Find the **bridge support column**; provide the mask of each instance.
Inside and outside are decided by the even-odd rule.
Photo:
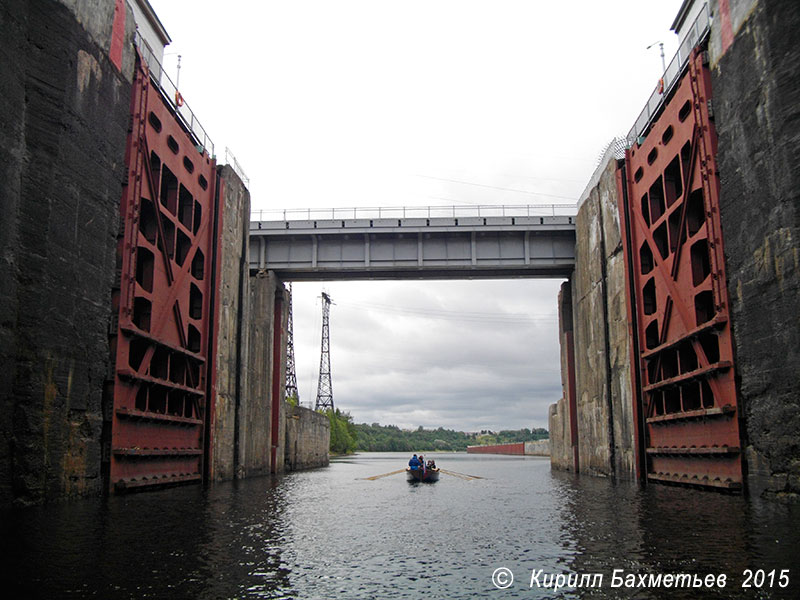
[[[564,390],[564,409],[569,411],[568,434],[561,443],[569,447],[570,463],[566,465],[557,460],[552,460],[553,467],[573,469],[585,473],[634,479],[636,475],[633,398],[631,388],[629,338],[626,298],[625,263],[619,224],[618,194],[616,184],[617,161],[610,154],[596,174],[596,184],[588,190],[580,204],[576,221],[575,267],[569,282],[562,289],[560,302],[562,361],[562,379]],[[552,457],[562,455],[567,451],[552,440]]]
[[[572,291],[572,282],[568,281],[562,285],[562,292],[559,298],[560,321],[564,344],[564,356],[566,363],[566,393],[568,405],[570,441],[572,452],[573,470],[578,473],[580,466],[577,406],[577,398],[575,368],[575,356],[573,322]]]
[[[286,357],[286,337],[287,333],[286,322],[288,312],[284,310],[285,300],[285,291],[282,284],[278,282],[274,297],[273,328],[272,336],[273,340],[271,379],[271,420],[270,435],[271,443],[270,472],[275,473],[282,471],[284,459],[284,450],[283,445],[285,437],[284,428],[285,419],[283,417],[284,404]]]
[[[557,404],[551,405],[549,413],[549,423],[551,454],[551,464],[554,468],[577,472],[579,468],[579,459],[576,382],[575,377],[575,368],[572,301],[572,289],[571,280],[562,284],[558,299],[559,319],[559,338],[561,350],[561,364],[563,396]]]

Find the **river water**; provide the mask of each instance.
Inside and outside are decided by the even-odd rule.
[[[365,478],[402,468],[409,457],[403,454],[368,453],[334,461],[329,468],[221,484],[208,489],[195,486],[103,499],[94,499],[2,512],[3,588],[13,590],[12,598],[399,598],[800,598],[800,506],[750,500],[740,497],[655,485],[645,488],[603,479],[550,471],[549,459],[457,454],[433,454],[441,468],[483,478],[467,479],[443,474],[435,484],[407,483],[403,473],[369,481]],[[726,575],[726,585],[695,588],[642,587],[638,578],[667,574]],[[634,576],[636,588],[612,587],[615,568]],[[581,585],[574,589],[552,590],[559,573]],[[749,583],[762,585],[743,589],[748,568],[755,572]]]

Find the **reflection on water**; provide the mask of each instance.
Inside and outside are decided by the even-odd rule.
[[[408,484],[401,474],[371,481],[362,478],[399,469],[409,457],[398,454],[367,454],[336,461],[327,469],[222,484],[206,490],[190,487],[98,500],[88,500],[2,513],[5,579],[20,598],[395,598],[554,597],[553,591],[529,587],[532,569],[545,573],[604,574],[604,588],[559,591],[558,597],[702,598],[800,598],[800,507],[750,501],[739,497],[661,486],[639,486],[550,471],[548,459],[444,454],[433,456],[442,468],[486,478],[469,480],[442,475],[438,484]],[[729,583],[724,590],[609,589],[613,568],[636,574],[658,573],[727,574]],[[790,588],[741,589],[744,569],[790,569]],[[511,570],[516,580],[507,590],[495,590],[490,576],[501,565]]]

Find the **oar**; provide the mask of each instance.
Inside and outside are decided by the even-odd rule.
[[[403,472],[407,469],[403,468],[405,469],[401,469],[394,471],[390,472],[369,477],[364,478],[360,478],[358,479],[369,480],[377,480],[377,479],[397,474]]]
[[[478,479],[483,479],[483,477],[459,473],[439,468],[440,472],[467,480]]]

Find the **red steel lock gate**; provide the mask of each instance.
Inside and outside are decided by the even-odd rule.
[[[704,53],[695,48],[686,71],[645,140],[627,151],[624,168],[617,172],[623,200],[620,207],[629,277],[629,308],[637,328],[634,367],[638,369],[641,392],[638,429],[641,464],[649,481],[663,481],[739,490],[742,484],[739,409],[735,384],[729,306],[719,214],[719,181],[715,158],[717,141],[714,125],[710,117],[711,80]]]
[[[119,490],[203,479],[204,441],[209,405],[205,387],[210,374],[208,341],[211,334],[216,215],[215,202],[216,164],[205,151],[199,153],[194,141],[174,114],[175,106],[166,101],[144,62],[138,59],[132,96],[131,123],[126,153],[127,176],[121,203],[121,226],[117,251],[119,279],[112,298],[118,321],[113,324],[110,341],[113,377],[106,385],[106,431],[103,463],[110,490]]]

